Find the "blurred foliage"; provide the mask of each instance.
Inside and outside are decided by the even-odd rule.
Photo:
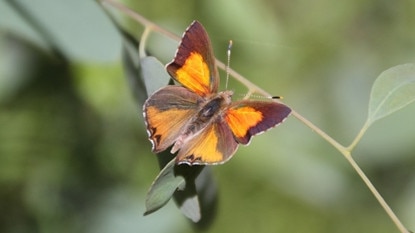
[[[171,204],[153,214],[143,217],[145,194],[159,170],[144,128],[140,106],[135,102],[121,65],[121,37],[96,2],[79,0],[69,1],[0,1],[0,146],[0,232],[193,232],[179,211]],[[381,72],[395,65],[414,61],[415,47],[415,2],[410,0],[396,1],[282,1],[278,0],[248,1],[177,1],[157,0],[153,1],[124,1],[127,5],[151,20],[180,35],[193,19],[201,21],[209,32],[217,58],[225,60],[229,38],[234,41],[230,66],[259,86],[276,95],[283,95],[285,102],[345,145],[350,142],[364,122],[372,83]],[[230,162],[213,168],[219,195],[218,215],[209,232],[399,232],[345,160],[330,146],[297,121],[291,117],[283,125],[254,139],[249,147],[242,147]],[[415,146],[415,127],[413,121],[415,106],[411,106],[373,125],[356,149],[355,156],[362,168],[408,228],[415,230]],[[177,44],[159,35],[153,34],[148,50],[164,62],[172,60]],[[115,12],[132,34],[139,36],[143,27]],[[48,37],[39,32],[39,26],[48,32]],[[230,88],[238,85],[231,79]],[[19,11],[12,2],[20,4]]]

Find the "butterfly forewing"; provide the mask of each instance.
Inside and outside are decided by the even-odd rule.
[[[211,44],[210,40],[204,28],[198,21],[194,21],[188,28],[184,34],[173,61],[166,66],[166,69],[173,78],[185,87],[201,96],[206,96],[210,94],[218,92],[219,79]]]
[[[284,105],[279,103],[273,102],[243,100],[240,101],[233,102],[225,115],[225,120],[233,133],[237,141],[242,144],[248,144],[253,136],[274,127],[282,122],[290,113],[291,109]]]
[[[153,151],[157,153],[162,151],[173,144],[182,131],[182,130],[191,120],[196,113],[200,102],[202,101],[201,97],[183,87],[177,86],[168,86],[161,89],[148,98],[143,107],[144,115],[147,125],[147,129],[149,136],[149,138],[153,144]]]

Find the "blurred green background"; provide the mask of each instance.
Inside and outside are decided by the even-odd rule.
[[[95,1],[54,1],[50,0],[24,1],[0,1],[0,232],[193,232],[193,228],[172,202],[157,212],[143,218],[146,192],[159,169],[146,134],[140,105],[135,102],[128,82],[124,75],[121,60],[122,38]],[[367,0],[363,1],[284,1],[280,0],[212,1],[169,0],[129,1],[124,3],[157,24],[180,35],[194,18],[201,21],[210,35],[216,56],[224,62],[229,38],[233,40],[231,67],[256,84],[274,95],[284,96],[284,102],[345,145],[349,144],[365,121],[371,85],[381,72],[393,66],[415,61],[415,0],[392,1]],[[241,147],[232,160],[224,165],[212,167],[218,186],[219,203],[217,218],[207,232],[399,232],[354,171],[338,152],[295,118],[290,117],[284,124],[254,139],[249,147]],[[410,229],[415,230],[415,104],[374,124],[357,147],[353,156],[403,222]],[[172,59],[178,43],[159,35],[152,35],[148,49],[164,63]],[[118,21],[127,27],[129,32],[139,37],[144,28],[113,9]],[[237,83],[231,79],[229,88],[236,89]],[[246,94],[241,89],[235,96]]]

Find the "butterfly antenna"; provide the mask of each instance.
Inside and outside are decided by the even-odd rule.
[[[228,87],[229,75],[230,61],[231,51],[232,45],[233,43],[231,39],[229,42],[229,43],[227,51],[227,57],[226,74],[226,80],[225,89],[229,88]]]
[[[247,94],[241,95],[245,97],[243,98],[249,98],[251,97],[259,99],[280,99],[280,100],[284,98],[281,96],[271,96],[255,95],[251,93],[253,92],[248,92]]]

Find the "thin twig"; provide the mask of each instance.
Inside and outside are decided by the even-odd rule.
[[[379,203],[394,223],[397,227],[402,233],[411,233],[405,227],[390,207],[371,182],[352,157],[349,151],[342,151],[342,153],[347,160],[355,170],[375,197]]]
[[[100,0],[103,4],[107,4],[119,10],[146,27],[154,31],[156,31],[168,37],[174,39],[172,40],[180,41],[180,37],[173,33],[160,27],[156,24],[152,22],[136,12],[118,2],[111,0]]]
[[[356,146],[363,136],[369,127],[369,121],[366,121],[365,123],[357,135],[352,142],[347,148],[348,151],[352,151]]]

